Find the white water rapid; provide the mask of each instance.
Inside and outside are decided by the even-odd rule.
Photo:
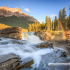
[[[19,44],[16,43],[16,44],[14,44],[12,43],[13,39],[9,39],[9,38],[1,38],[2,39],[2,41],[0,41],[0,55],[4,55],[4,54],[13,53],[20,56],[21,58],[22,62],[24,58],[31,57],[33,60],[34,61],[34,64],[32,65],[33,68],[38,67],[41,60],[41,55],[42,55],[53,52],[53,49],[50,49],[49,48],[47,49],[48,48],[40,49],[40,48],[37,48],[35,44],[37,44],[43,42],[43,41],[40,40],[39,37],[37,37],[37,36],[33,35],[33,33],[27,33],[26,32],[22,34],[23,35],[22,40],[17,40],[24,43],[23,45]],[[23,41],[23,40],[25,40]],[[8,43],[7,42],[8,42]],[[4,43],[4,44],[3,43]],[[7,43],[7,44],[6,44]]]

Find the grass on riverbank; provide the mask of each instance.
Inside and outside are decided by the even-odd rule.
[[[0,23],[0,30],[10,27],[12,27],[4,24],[3,24]],[[28,32],[28,29],[23,29],[22,27],[22,32]]]

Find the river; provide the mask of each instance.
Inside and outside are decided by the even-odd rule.
[[[33,59],[34,63],[34,64],[30,66],[32,67],[27,68],[23,68],[19,70],[33,70],[33,68],[38,68],[41,60],[41,56],[46,54],[54,52],[53,51],[53,49],[46,48],[42,48],[41,50],[41,48],[37,48],[36,46],[38,43],[45,42],[41,40],[40,41],[39,37],[35,36],[33,32],[23,32],[22,37],[23,35],[22,40],[23,41],[19,40],[18,41],[25,43],[23,45],[19,44],[15,43],[17,44],[14,44],[12,43],[13,39],[6,38],[2,38],[1,37],[2,41],[0,41],[0,55],[11,53],[13,53],[20,56],[22,61],[23,61],[24,58],[31,57]]]

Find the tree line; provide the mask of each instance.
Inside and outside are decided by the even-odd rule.
[[[30,33],[31,31],[33,32],[33,31],[40,31],[40,30],[58,31],[61,30],[61,25],[60,25],[60,22],[61,22],[62,25],[65,30],[70,30],[70,17],[68,16],[68,17],[66,17],[67,15],[66,14],[65,8],[63,8],[62,10],[59,11],[59,17],[57,18],[57,16],[55,16],[55,19],[51,21],[51,18],[47,16],[46,16],[46,18],[45,18],[45,24],[44,21],[41,23],[36,20],[35,20],[35,23],[32,24],[29,24],[28,30]],[[60,21],[60,22],[59,21]]]

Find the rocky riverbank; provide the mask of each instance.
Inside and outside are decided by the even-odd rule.
[[[17,69],[28,67],[32,65],[32,67],[33,70],[48,70],[46,69],[51,70],[57,70],[55,69],[60,70],[62,69],[63,70],[69,69],[69,66],[64,66],[66,67],[62,66],[53,66],[53,67],[48,65],[48,63],[62,63],[60,62],[65,63],[69,63],[70,61],[70,57],[68,55],[67,51],[66,51],[62,49],[57,48],[59,43],[57,45],[57,47],[56,47],[52,44],[55,44],[51,41],[45,42],[47,41],[35,44],[31,43],[31,41],[29,42],[29,38],[27,38],[28,40],[19,40],[13,39],[2,37],[0,39],[0,70],[19,70]],[[60,42],[61,45],[62,43],[63,42]],[[32,38],[29,36],[28,36],[28,37]],[[35,37],[34,34],[33,36]],[[65,43],[63,43],[64,44],[65,46]],[[35,64],[33,65],[31,64]]]
[[[54,44],[54,46],[65,49],[66,51],[67,49],[69,56],[70,54],[70,31],[66,32],[68,31],[65,32],[66,36],[66,40],[64,40],[63,35],[63,33],[56,34],[52,35],[50,32],[46,31],[42,31],[44,30],[36,32],[35,31],[35,35],[39,37],[41,40],[49,42]]]
[[[52,40],[54,38],[54,34],[53,37],[49,31],[45,31],[41,30],[42,31],[35,32],[35,35],[39,37],[41,40],[45,41]]]

